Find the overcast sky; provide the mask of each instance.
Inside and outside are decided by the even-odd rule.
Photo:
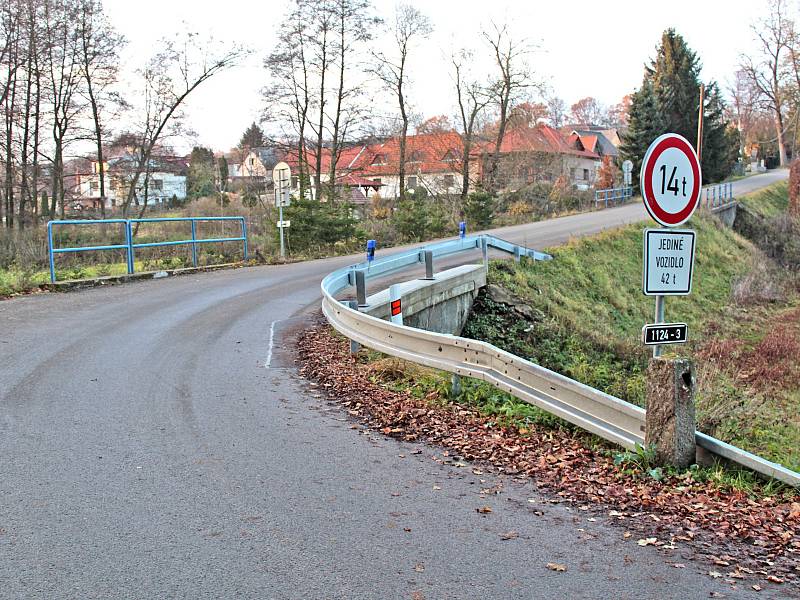
[[[454,107],[447,57],[453,49],[466,46],[480,47],[480,30],[490,22],[511,24],[517,37],[525,36],[539,46],[531,61],[537,73],[569,105],[582,97],[593,96],[605,104],[614,104],[641,83],[644,62],[653,55],[663,29],[674,27],[703,60],[702,79],[729,82],[741,52],[753,46],[750,25],[758,19],[767,0],[674,0],[656,3],[649,0],[569,0],[565,1],[515,0],[411,0],[411,4],[430,17],[435,29],[429,40],[413,50],[411,100],[416,111],[426,117],[442,114],[453,115]],[[261,62],[273,46],[275,28],[289,4],[282,0],[231,2],[187,0],[105,0],[105,8],[115,25],[131,41],[124,55],[125,67],[131,70],[142,64],[159,38],[172,35],[186,23],[192,30],[223,40],[237,41],[250,47],[254,53],[240,66],[209,81],[192,95],[188,105],[189,123],[197,134],[195,142],[218,149],[234,147],[247,125],[257,118],[263,102],[258,91],[268,82]],[[374,0],[377,14],[390,21],[396,2],[392,0]]]

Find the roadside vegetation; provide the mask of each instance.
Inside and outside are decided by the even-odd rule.
[[[690,344],[665,348],[667,355],[691,356],[696,363],[698,427],[705,432],[796,470],[800,470],[800,315],[797,272],[800,262],[779,265],[756,244],[721,224],[714,218],[700,215],[688,224],[699,233],[693,290],[690,296],[667,298],[666,319],[688,322]],[[641,293],[642,224],[635,224],[548,250],[555,260],[546,262],[493,261],[490,265],[489,284],[479,295],[462,335],[486,341],[632,403],[645,406],[645,373],[650,353],[640,342],[642,324],[653,321],[654,301]],[[483,382],[464,378],[461,395],[451,396],[449,375],[364,350],[359,355],[375,382],[397,392],[403,391],[434,403],[457,403],[476,410],[500,424],[521,428],[540,427],[574,431],[574,427]],[[786,183],[780,183],[742,199],[744,212],[759,218],[783,219],[788,202]],[[653,468],[646,449],[622,454],[592,435],[580,434],[586,446],[613,456],[620,468],[659,479],[676,474]],[[783,486],[758,482],[750,473],[719,468],[694,468],[693,477],[760,494],[771,494]],[[768,239],[773,245],[781,240],[773,236]]]
[[[593,196],[588,192],[561,190],[551,185],[541,185],[495,196],[482,191],[470,194],[462,217],[456,204],[445,198],[431,198],[420,192],[411,193],[395,210],[379,202],[366,210],[344,203],[318,202],[310,200],[295,200],[283,213],[292,225],[285,230],[288,260],[296,261],[355,253],[364,249],[366,239],[376,239],[382,248],[457,234],[459,220],[466,218],[470,232],[495,226],[519,224],[594,209]],[[149,217],[243,216],[247,222],[250,264],[272,264],[280,261],[277,209],[268,204],[263,194],[227,192],[151,212]],[[49,282],[46,228],[30,228],[22,231],[7,230],[0,233],[0,298],[29,291]],[[126,273],[125,251],[121,250],[59,254],[55,258],[57,280],[88,279]],[[85,246],[125,243],[120,225],[57,226],[54,230],[55,247]],[[136,272],[192,267],[191,246],[185,245],[136,250]],[[135,243],[190,239],[189,223],[144,223],[134,233]],[[241,241],[198,245],[198,266],[206,266],[242,261]],[[239,224],[235,222],[198,223],[197,237],[234,237],[239,235]]]
[[[666,319],[689,323],[690,344],[665,348],[667,354],[693,357],[697,370],[697,417],[700,430],[796,470],[800,470],[800,307],[797,270],[800,264],[786,248],[795,243],[794,231],[773,226],[766,241],[759,236],[754,243],[706,216],[697,216],[688,224],[699,232],[693,291],[690,296],[667,298]],[[640,343],[640,327],[653,319],[653,299],[641,293],[642,225],[638,224],[551,249],[554,261],[516,266],[508,261],[491,263],[489,281],[506,293],[499,296],[491,287],[479,297],[463,335],[491,343],[642,407],[645,399],[644,375],[650,352]],[[744,199],[745,214],[759,216],[768,223],[785,223],[786,184],[779,184]],[[516,305],[528,307],[523,313]]]

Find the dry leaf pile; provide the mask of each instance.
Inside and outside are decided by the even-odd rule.
[[[714,564],[713,571],[731,583],[753,578],[800,587],[800,504],[769,497],[754,499],[740,491],[723,490],[713,482],[695,482],[689,474],[658,481],[621,472],[609,457],[587,448],[575,433],[532,426],[523,429],[499,426],[474,410],[457,405],[439,405],[386,389],[370,380],[368,370],[349,354],[349,341],[334,337],[327,325],[320,324],[302,334],[299,345],[302,375],[318,383],[355,418],[387,435],[410,441],[423,440],[442,446],[463,459],[485,463],[506,474],[532,478],[540,489],[548,490],[564,500],[577,503],[593,503],[595,510],[608,510],[608,519],[642,535],[639,543],[673,550],[680,543]]]

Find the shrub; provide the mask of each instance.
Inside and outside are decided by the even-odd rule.
[[[495,199],[490,193],[483,191],[470,193],[464,207],[464,212],[467,223],[474,229],[483,229],[489,227],[493,221],[496,203]]]

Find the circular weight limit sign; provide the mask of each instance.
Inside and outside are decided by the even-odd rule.
[[[702,184],[701,169],[696,153],[690,143],[682,136],[672,133],[667,133],[657,138],[649,147],[643,160],[640,177],[640,183],[645,206],[651,217],[660,224],[667,227],[679,226],[690,218],[699,204]]]

